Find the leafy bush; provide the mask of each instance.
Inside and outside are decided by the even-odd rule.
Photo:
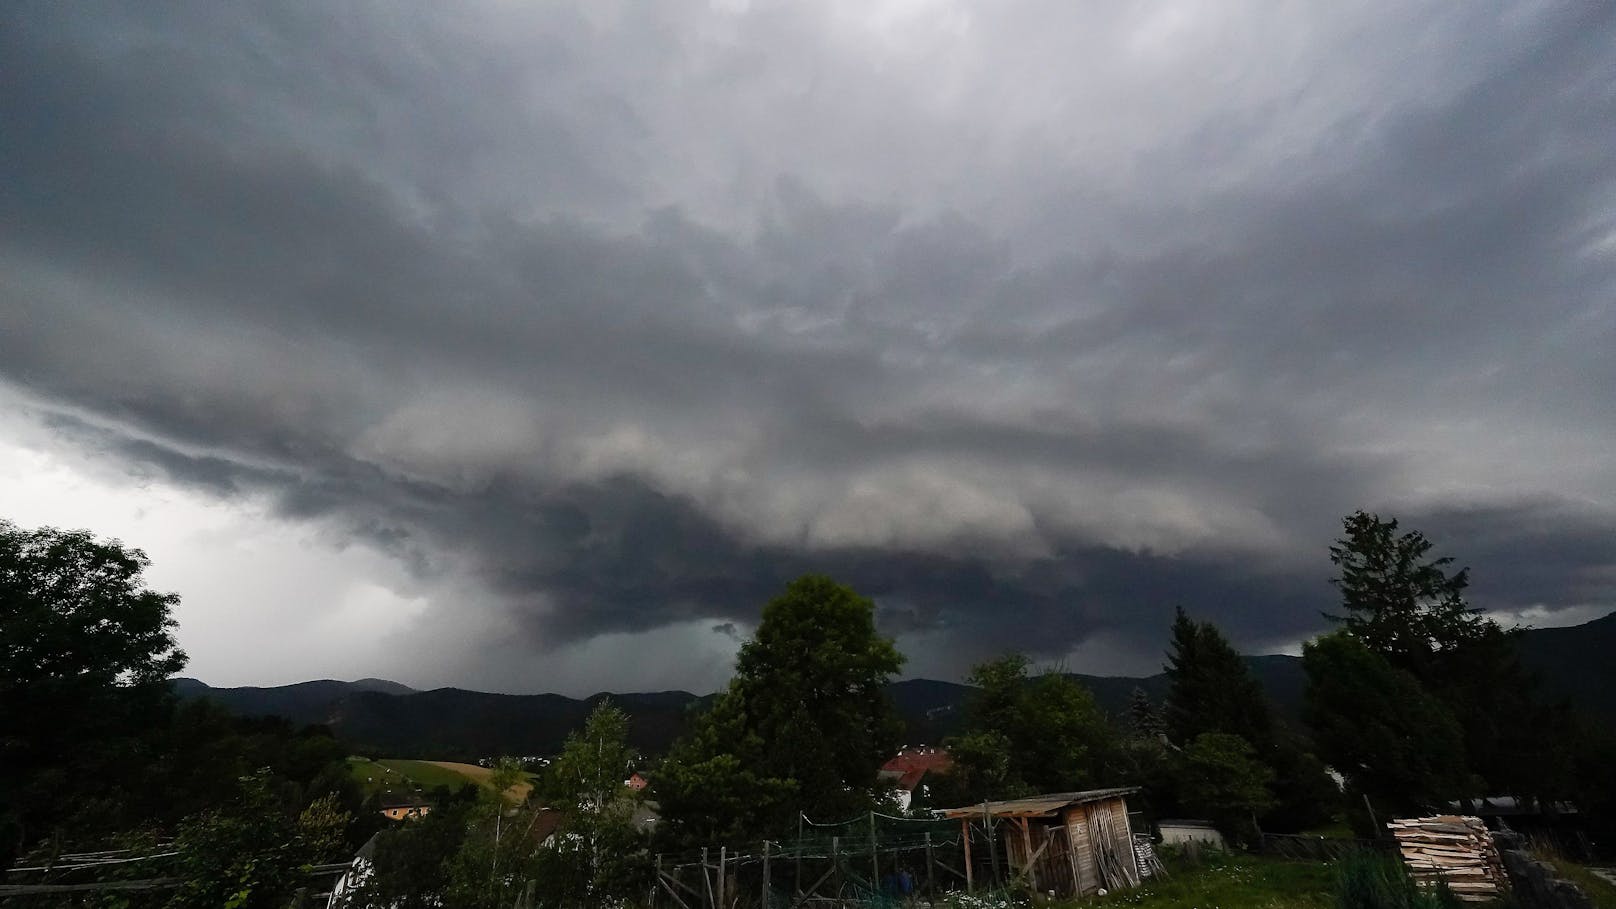
[[[353,818],[340,808],[334,796],[318,799],[295,816],[271,788],[271,775],[265,771],[240,780],[240,792],[232,802],[188,819],[182,826],[177,840],[178,864],[183,881],[170,902],[171,909],[279,909],[304,881],[309,866],[339,857],[345,850],[343,833]]]

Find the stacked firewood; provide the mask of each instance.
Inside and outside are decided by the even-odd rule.
[[[1440,879],[1462,900],[1483,901],[1498,897],[1507,884],[1500,856],[1483,822],[1479,818],[1468,816],[1443,815],[1421,818],[1394,820],[1388,824],[1398,843],[1402,857],[1416,880],[1423,884],[1433,885]]]

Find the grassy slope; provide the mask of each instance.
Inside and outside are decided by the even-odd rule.
[[[468,782],[487,786],[486,778],[480,779],[454,769],[425,761],[390,759],[368,761],[361,759],[350,759],[349,768],[355,779],[369,791],[387,789],[402,791],[418,786],[425,791],[441,785],[457,790]]]
[[[1550,863],[1555,867],[1560,876],[1577,884],[1599,909],[1616,909],[1616,885],[1594,874],[1583,866],[1560,858],[1549,858]]]
[[[371,761],[360,758],[349,758],[349,769],[354,778],[368,791],[390,789],[396,792],[411,790],[417,786],[424,791],[443,785],[456,791],[469,782],[484,788],[491,787],[492,771],[474,764],[400,759],[383,759]],[[531,782],[524,782],[512,787],[506,796],[519,800],[524,799],[531,788]]]
[[[458,773],[485,787],[490,787],[492,783],[493,770],[473,764],[437,761],[413,762],[414,763],[424,763]],[[516,783],[506,793],[507,797],[517,801],[523,801],[532,787],[533,775],[529,774],[529,781]]]

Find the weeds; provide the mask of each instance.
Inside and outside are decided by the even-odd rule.
[[[1440,882],[1434,887],[1422,887],[1416,883],[1401,860],[1395,856],[1366,851],[1348,854],[1336,863],[1334,902],[1336,909],[1456,909],[1462,904],[1449,888]]]

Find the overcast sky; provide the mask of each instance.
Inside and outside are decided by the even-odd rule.
[[[807,1],[588,3],[8,3],[0,11],[0,515],[22,524],[85,527],[147,549],[153,585],[176,591],[190,674],[220,685],[379,675],[416,685],[566,693],[721,685],[763,602],[794,575],[823,570],[872,596],[917,675],[956,679],[974,659],[1015,648],[1092,673],[1154,672],[1174,605],[1220,623],[1243,649],[1279,651],[1320,630],[1332,600],[1326,547],[1355,507],[1397,516],[1473,569],[1475,603],[1543,625],[1580,623],[1616,606],[1616,4]]]

